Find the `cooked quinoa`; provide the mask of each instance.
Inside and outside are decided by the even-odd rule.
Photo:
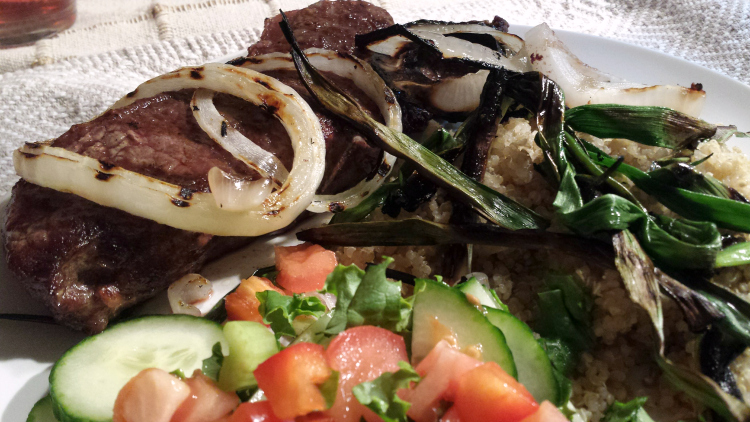
[[[533,326],[537,291],[542,287],[544,276],[549,270],[576,274],[591,291],[595,302],[593,313],[596,342],[594,349],[584,355],[574,375],[572,401],[584,421],[599,421],[609,404],[616,400],[627,401],[640,396],[650,397],[645,408],[656,421],[676,421],[694,418],[699,409],[686,395],[671,388],[652,359],[652,339],[650,322],[646,314],[630,301],[617,271],[588,265],[584,260],[553,251],[528,251],[497,247],[475,246],[472,271],[487,273],[491,285],[513,314]],[[546,217],[554,217],[552,205],[555,192],[532,167],[543,160],[541,149],[534,143],[534,134],[528,121],[514,117],[501,126],[491,149],[484,183]],[[363,266],[384,256],[392,256],[395,260],[392,268],[426,278],[442,273],[444,247],[344,247],[336,250],[341,263]],[[700,145],[695,154],[696,160],[714,153],[709,160],[697,167],[700,171],[709,174],[750,198],[750,159],[738,149],[711,141]],[[663,295],[664,316],[668,358],[683,365],[695,365],[698,337],[690,332],[678,307]],[[647,171],[652,161],[668,155],[668,149],[648,147],[623,139],[603,140],[587,136],[586,139],[613,156],[624,156],[627,163]],[[449,222],[452,206],[440,189],[436,196],[413,213],[402,212],[399,218],[416,217],[443,223]],[[722,269],[714,280],[750,300],[750,266]],[[750,399],[750,352],[746,352],[731,365],[744,396]],[[670,214],[668,210],[644,194],[637,195],[650,210]],[[371,218],[375,220],[388,220],[377,210]],[[553,221],[553,229],[561,230]]]

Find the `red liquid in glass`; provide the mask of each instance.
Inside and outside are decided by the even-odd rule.
[[[75,0],[0,0],[0,46],[8,46],[31,42],[69,28],[75,20],[76,13],[75,6]]]

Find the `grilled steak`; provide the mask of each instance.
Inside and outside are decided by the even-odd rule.
[[[108,320],[121,310],[155,294],[183,275],[198,270],[206,260],[219,256],[246,243],[244,238],[219,237],[171,228],[115,209],[103,207],[71,194],[59,192],[21,181],[13,188],[11,203],[8,209],[5,235],[6,259],[15,276],[35,298],[45,303],[57,320],[71,327],[94,333],[102,330],[107,326]]]
[[[45,303],[57,320],[76,329],[99,333],[122,310],[152,296],[183,275],[198,270],[206,262],[246,243],[247,239],[215,236],[176,229],[93,203],[81,198],[21,181],[14,187],[3,234],[7,261],[11,271],[33,296]],[[74,126],[52,144],[97,159],[105,166],[117,166],[201,192],[208,192],[207,171],[215,166],[242,178],[255,178],[256,174],[214,143],[195,122],[189,104],[192,91],[164,93],[106,113],[92,121]],[[294,72],[276,72],[273,76],[296,89],[314,108],[323,128],[327,150],[325,175],[319,193],[334,193],[351,186],[376,169],[380,151],[370,146],[348,124],[325,113],[309,97]],[[329,29],[318,34],[319,46],[349,49],[355,34],[393,23],[384,10],[363,2],[324,2],[309,7],[315,10],[325,9],[327,13],[290,12],[291,16],[305,17],[306,25],[321,25]],[[282,125],[269,114],[257,107],[229,95],[220,94],[214,98],[217,108],[237,130],[264,148],[274,153],[290,168],[293,156],[290,141]],[[377,106],[348,81],[328,75],[353,96],[374,116],[380,117]],[[261,41],[250,50],[257,54],[272,50],[278,43],[267,22]],[[368,24],[355,27],[351,25],[351,15]],[[333,30],[338,25],[346,26],[347,30]]]
[[[292,11],[284,11],[294,31],[296,40],[302,49],[313,48],[320,48],[350,54],[355,54],[355,46],[354,41],[355,35],[366,33],[393,25],[393,19],[387,11],[364,1],[321,1],[303,9]],[[279,27],[282,15],[278,15],[272,18],[265,20],[263,33],[259,42],[249,47],[248,52],[250,56],[276,52],[289,52],[290,48]]]

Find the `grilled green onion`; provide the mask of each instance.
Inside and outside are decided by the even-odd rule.
[[[513,200],[469,178],[452,165],[404,134],[393,130],[377,122],[364,112],[357,103],[323,77],[309,62],[295,40],[289,24],[285,17],[281,23],[282,30],[292,46],[292,55],[299,74],[304,83],[313,96],[331,112],[347,120],[372,141],[377,143],[385,150],[412,163],[419,173],[445,189],[455,198],[471,205],[487,219],[501,226],[511,229],[544,229],[550,224],[544,218]]]

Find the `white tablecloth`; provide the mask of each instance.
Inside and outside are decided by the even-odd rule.
[[[242,50],[259,37],[264,19],[282,10],[297,9],[313,1],[306,0],[78,0],[78,20],[70,29],[54,37],[29,46],[0,50],[0,195],[7,193],[16,179],[11,162],[11,152],[25,141],[45,140],[62,134],[70,125],[91,119],[114,101],[146,79],[184,65],[199,64]],[[560,0],[372,0],[390,11],[397,22],[426,18],[455,21],[492,18],[496,14],[515,24],[535,25],[544,21],[554,27],[611,38],[661,51],[710,68],[745,83],[750,83],[750,0]]]

